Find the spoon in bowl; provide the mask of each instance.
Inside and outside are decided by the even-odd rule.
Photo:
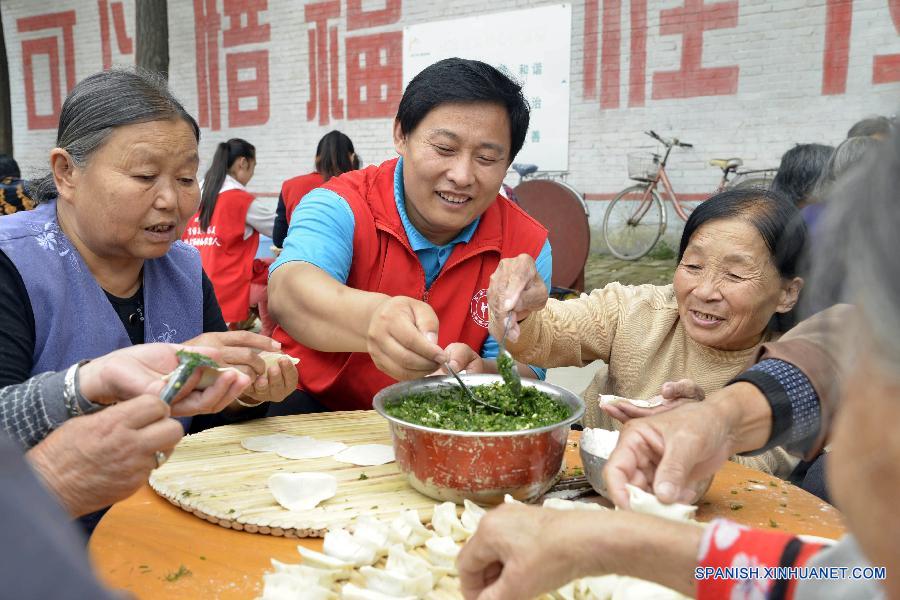
[[[472,391],[464,382],[456,371],[451,368],[448,361],[443,363],[444,368],[456,379],[459,385],[470,400],[485,407],[498,412],[503,412],[502,409],[483,400],[475,394]]]

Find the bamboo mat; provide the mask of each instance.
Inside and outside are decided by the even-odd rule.
[[[347,525],[360,514],[367,514],[383,519],[389,519],[407,509],[417,509],[424,522],[429,522],[436,502],[414,490],[395,464],[360,467],[338,462],[332,458],[293,460],[280,457],[276,454],[247,451],[241,446],[240,440],[248,437],[278,433],[312,436],[320,440],[340,441],[350,445],[369,443],[392,444],[388,422],[373,411],[346,411],[270,418],[216,428],[185,437],[162,467],[152,472],[149,483],[158,494],[177,506],[202,518],[227,528],[271,535],[293,537],[322,537],[328,529]],[[337,494],[314,509],[303,511],[289,511],[278,505],[267,486],[268,477],[277,472],[318,472],[328,472],[339,480]]]

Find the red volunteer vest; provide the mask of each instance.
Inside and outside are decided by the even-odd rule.
[[[397,209],[394,197],[394,176],[397,159],[346,174],[331,179],[322,187],[333,191],[348,202],[354,215],[353,260],[347,282],[348,287],[395,296],[406,296],[425,301],[432,306],[440,320],[438,344],[443,347],[453,342],[464,342],[477,351],[481,348],[488,335],[487,291],[489,280],[500,259],[527,253],[536,258],[547,238],[547,230],[519,208],[500,196],[484,213],[470,242],[458,244],[430,288],[426,291],[424,269],[410,246]],[[371,409],[374,393],[397,381],[377,369],[367,353],[327,353],[306,347],[293,340],[280,326],[272,336],[282,344],[282,351],[299,358],[299,388],[310,393],[332,410]]]
[[[191,219],[183,236],[184,241],[198,248],[203,267],[213,285],[225,321],[231,323],[246,319],[249,311],[249,299],[253,260],[258,249],[259,235],[256,231],[247,239],[243,239],[248,209],[254,198],[251,194],[238,188],[219,193],[209,227],[205,232],[200,229],[199,212]]]
[[[281,193],[281,197],[285,206],[285,212],[288,225],[290,224],[292,213],[301,199],[308,193],[314,189],[321,186],[324,181],[323,177],[317,172],[307,174],[295,177],[285,181],[282,186]]]

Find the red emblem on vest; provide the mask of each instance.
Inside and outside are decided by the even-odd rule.
[[[470,304],[470,312],[473,319],[479,326],[486,328],[488,327],[489,309],[487,298],[487,289],[480,289],[473,297]]]

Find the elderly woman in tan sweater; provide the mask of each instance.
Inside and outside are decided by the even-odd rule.
[[[515,322],[507,337],[507,349],[520,361],[544,367],[583,366],[600,359],[609,365],[606,379],[597,376],[584,393],[587,408],[585,426],[618,429],[620,424],[598,409],[600,394],[610,394],[631,399],[649,399],[662,393],[663,384],[689,378],[699,392],[709,393],[722,387],[745,368],[761,344],[776,338],[784,328],[781,324],[797,302],[804,281],[795,274],[805,243],[806,231],[797,209],[789,202],[764,190],[727,190],[698,205],[686,223],[678,253],[679,262],[671,286],[624,286],[616,282],[567,302],[551,299],[529,256],[500,261],[487,294],[491,310],[490,331],[499,340],[508,312],[514,313]],[[780,448],[758,457],[735,457],[741,463],[787,478],[797,461]]]

